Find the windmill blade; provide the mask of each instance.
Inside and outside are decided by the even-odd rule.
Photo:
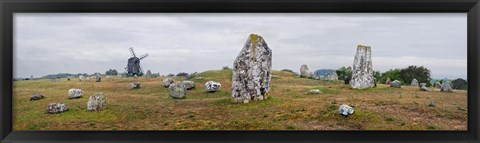
[[[148,53],[147,53],[143,55],[139,58],[140,60],[144,58],[148,57]]]
[[[130,47],[130,51],[133,57],[136,57],[136,55],[132,47]]]

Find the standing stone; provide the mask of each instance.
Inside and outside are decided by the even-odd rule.
[[[349,84],[350,80],[352,79],[347,77],[349,76],[344,76],[344,84]]]
[[[385,84],[390,85],[392,81],[391,81],[390,77],[389,79],[388,77],[385,83]]]
[[[188,90],[195,88],[195,84],[194,81],[185,80],[181,82],[186,86],[184,87]]]
[[[430,90],[426,87],[426,83],[420,83],[420,90],[423,91],[427,91]]]
[[[101,76],[97,75],[96,78],[96,82],[101,82]]]
[[[95,93],[95,94],[89,97],[89,101],[87,103],[87,110],[92,111],[100,111],[106,108],[107,106],[106,100],[107,100],[106,96],[103,95],[103,93]]]
[[[250,101],[256,101],[265,99],[270,89],[271,74],[272,60],[272,50],[268,46],[264,39],[260,36],[255,34],[251,34],[247,40],[246,43],[234,62],[233,66],[232,87],[232,101],[236,103],[247,103]]]
[[[31,96],[30,101],[35,100],[39,100],[44,98],[44,95],[37,93],[35,93],[35,94]]]
[[[448,81],[444,80],[441,86],[441,91],[444,92],[452,92],[453,91],[452,86],[452,84]]]
[[[433,85],[437,88],[441,89],[441,83],[439,82],[435,82],[435,85]]]
[[[172,85],[175,81],[174,80],[170,78],[167,78],[163,80],[163,86],[166,88],[168,88],[171,83]]]
[[[80,81],[85,81],[86,80],[84,76],[80,75],[82,76],[79,76],[79,81],[82,82]]]
[[[312,74],[309,70],[307,66],[307,64],[306,66],[305,64],[301,66],[300,71],[300,77],[311,78],[312,76]]]
[[[83,91],[80,89],[72,89],[74,88],[68,90],[68,95],[69,99],[78,98],[79,98],[83,95]]]
[[[209,81],[205,83],[205,87],[207,92],[215,92],[220,89],[221,85],[220,83],[213,81]]]
[[[331,73],[326,73],[325,76],[325,80],[331,81],[335,81],[338,80],[338,76],[336,72],[329,72]]]
[[[357,89],[361,89],[368,88],[374,86],[373,72],[371,56],[371,47],[369,46],[358,45],[354,61],[353,63],[352,78],[350,82],[351,88]]]
[[[47,113],[54,114],[63,112],[68,111],[68,107],[64,104],[60,103],[50,103],[49,105],[48,103],[47,109]]]
[[[418,83],[419,83],[417,79],[413,78],[411,82],[411,86],[414,87],[418,87],[419,86]]]
[[[149,70],[148,69],[145,75],[145,78],[151,78],[152,76],[152,72]]]
[[[394,80],[390,85],[390,87],[401,88],[401,82],[397,80]]]
[[[130,88],[133,89],[137,89],[141,88],[141,83],[139,82],[133,82],[135,83],[130,83]]]
[[[175,82],[177,83],[170,84],[169,87],[169,94],[172,98],[177,99],[182,99],[186,98],[186,90],[187,90],[185,86],[186,85],[180,82]]]
[[[354,109],[350,106],[344,104],[340,105],[340,106],[338,110],[338,113],[344,116],[346,116],[350,115],[354,113]]]

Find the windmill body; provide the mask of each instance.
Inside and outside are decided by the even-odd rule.
[[[140,66],[140,61],[148,56],[148,54],[144,54],[143,56],[139,57],[137,57],[133,49],[134,48],[130,48],[130,51],[132,55],[133,56],[129,58],[128,61],[126,69],[128,74],[128,76],[133,76],[138,75],[136,76],[141,76],[143,75],[143,71],[141,65]]]

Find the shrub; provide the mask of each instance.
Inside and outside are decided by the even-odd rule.
[[[452,81],[451,82],[453,86],[452,88],[455,89],[462,89],[466,90],[468,89],[468,85],[467,81],[461,78],[457,78],[459,79],[456,79]]]
[[[222,69],[223,70],[232,70],[227,66],[223,66]]]
[[[339,80],[344,80],[345,78],[346,75],[348,79],[352,78],[352,68],[350,67],[344,67],[346,66],[342,67],[336,70],[336,72],[338,76]]]
[[[385,83],[388,78],[392,79],[391,80],[391,81],[398,80],[403,84],[405,84],[405,83],[400,77],[400,69],[391,69],[381,74],[380,79],[379,77],[378,82],[383,83]]]
[[[412,80],[413,78],[417,79],[419,83],[426,83],[428,87],[429,85],[430,87],[430,83],[429,81],[431,80],[430,75],[430,70],[422,66],[418,67],[412,65],[408,67],[400,70],[400,78],[405,82],[409,84]]]
[[[181,72],[175,75],[179,77],[181,76],[186,77],[189,75],[189,74],[185,72]]]
[[[118,74],[117,70],[113,69],[110,69],[106,71],[105,74],[108,75],[118,75]]]

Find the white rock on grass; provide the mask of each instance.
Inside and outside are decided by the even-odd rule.
[[[338,80],[338,76],[336,72],[328,72],[330,73],[326,73],[325,76],[325,80],[330,81],[334,81]]]
[[[417,84],[419,84],[418,80],[414,78],[413,78],[411,82],[411,86],[415,87],[420,86]]]
[[[314,94],[319,94],[322,92],[318,89],[313,89],[309,91],[309,93]]]
[[[135,83],[130,83],[130,88],[133,89],[137,89],[141,88],[141,83],[139,82],[133,82]]]
[[[164,84],[162,85],[166,88],[167,88],[171,85],[170,84],[176,83],[175,82],[173,79],[169,78],[165,78],[162,83]]]
[[[220,83],[213,81],[209,81],[205,83],[205,88],[207,92],[215,92],[220,89],[221,85]]]
[[[401,88],[401,82],[397,80],[393,80],[395,81],[391,82],[390,87]]]
[[[340,106],[338,110],[338,113],[344,116],[346,116],[350,115],[354,113],[354,109],[351,107],[347,105],[343,104],[341,105]]]
[[[83,91],[80,89],[72,89],[74,88],[68,90],[68,95],[69,99],[78,98],[79,98],[83,95]]]
[[[188,90],[192,90],[191,89],[195,88],[195,82],[193,81],[188,80],[185,80],[181,82],[186,86],[184,87]]]
[[[50,103],[49,105],[48,103],[47,109],[47,113],[54,114],[63,112],[68,111],[68,107],[65,104],[61,103]]]
[[[95,93],[95,94],[89,97],[89,101],[87,103],[87,110],[92,111],[100,111],[106,108],[107,106],[107,99],[105,95],[102,94],[104,93]]]

